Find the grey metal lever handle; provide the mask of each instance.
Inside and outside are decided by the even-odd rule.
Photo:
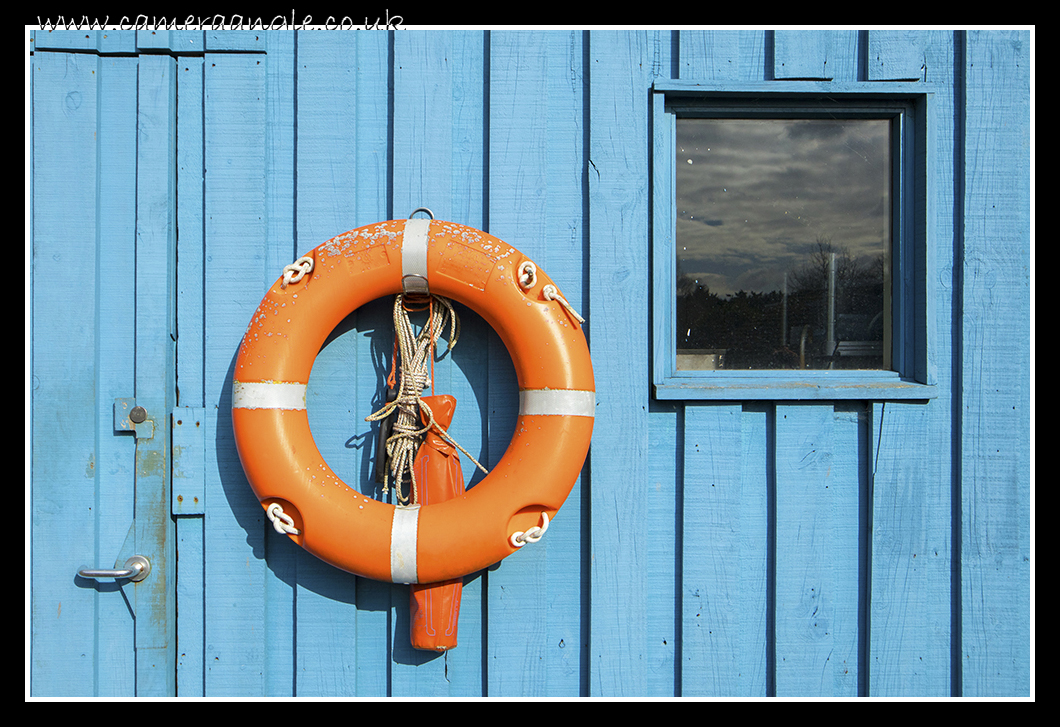
[[[134,582],[142,581],[149,575],[151,568],[149,560],[145,556],[134,555],[125,562],[123,569],[92,569],[85,567],[78,569],[78,575],[85,578],[100,579],[105,578],[128,579]]]

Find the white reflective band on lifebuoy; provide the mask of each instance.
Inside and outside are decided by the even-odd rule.
[[[276,382],[247,382],[233,381],[233,389],[232,394],[233,408],[252,409],[273,409],[302,410],[306,409],[306,384],[300,383]]]
[[[595,411],[595,391],[547,389],[538,390],[519,390],[520,415],[540,416],[575,416],[594,417]]]
[[[427,244],[430,219],[417,218],[405,220],[402,248],[402,266],[403,286],[406,293],[428,293],[428,287]]]
[[[417,549],[419,505],[395,506],[392,524],[391,539],[391,580],[395,583],[417,583]]]

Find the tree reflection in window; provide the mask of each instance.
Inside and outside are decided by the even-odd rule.
[[[890,367],[891,129],[887,119],[736,119],[678,118],[676,139],[677,269],[676,325],[678,369],[877,369]]]

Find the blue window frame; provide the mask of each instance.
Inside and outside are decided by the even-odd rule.
[[[685,81],[657,81],[653,92],[653,385],[657,399],[794,399],[922,400],[936,397],[933,365],[933,293],[929,210],[932,155],[931,125],[928,123],[929,94],[912,84],[771,82],[760,84],[718,85]],[[842,325],[836,326],[835,256],[831,256],[832,287],[818,298],[827,313],[818,313],[816,357],[806,355],[811,326],[795,326],[796,298],[774,270],[768,322],[786,358],[738,362],[722,348],[688,349],[709,345],[710,336],[695,337],[686,312],[679,310],[678,296],[687,296],[691,278],[678,269],[682,233],[687,241],[687,194],[678,185],[688,185],[689,175],[678,172],[679,145],[683,152],[698,119],[806,125],[807,129],[868,122],[878,145],[884,144],[885,169],[876,178],[885,180],[885,239],[882,236],[876,263],[883,272],[875,279],[875,313],[846,314],[847,321],[865,317],[865,331],[871,320],[874,334],[854,337],[873,340],[840,342]],[[698,269],[718,271],[711,279],[721,290],[722,261],[697,260]],[[713,328],[732,324],[720,323],[725,301],[713,307],[704,304],[697,315],[717,315]],[[709,164],[714,157],[680,153],[681,160]],[[706,220],[720,238],[724,219]],[[817,260],[828,260],[818,238]],[[731,302],[733,282],[726,294]]]

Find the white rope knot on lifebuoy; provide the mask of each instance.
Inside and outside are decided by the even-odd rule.
[[[555,285],[547,284],[542,289],[542,293],[546,300],[559,302],[580,325],[586,321],[559,292]],[[537,284],[537,267],[532,261],[526,260],[519,267],[517,271],[518,283],[523,290],[528,290]]]
[[[281,282],[281,288],[285,289],[287,285],[293,282],[297,283],[307,274],[313,271],[314,263],[312,258],[307,256],[303,256],[291,264],[284,267],[283,272],[283,278]]]
[[[541,512],[542,521],[542,525],[533,527],[526,531],[518,531],[512,534],[510,538],[510,542],[514,547],[519,548],[528,543],[536,543],[542,538],[549,525],[549,519],[546,512]]]
[[[535,264],[531,261],[527,260],[522,263],[518,270],[518,281],[521,288],[527,290],[536,284],[536,279],[537,270]]]
[[[300,535],[301,531],[294,527],[294,523],[293,518],[285,513],[279,503],[271,503],[266,510],[266,513],[272,523],[275,530],[281,534],[289,534]]]
[[[554,301],[558,301],[571,315],[579,324],[585,323],[585,319],[576,312],[571,304],[560,294],[555,286],[550,284],[543,287],[542,292],[547,300]]]

